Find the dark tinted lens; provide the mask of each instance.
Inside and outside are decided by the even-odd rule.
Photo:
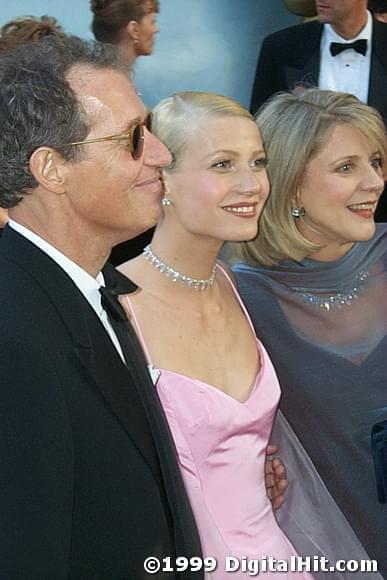
[[[153,112],[149,111],[148,112],[145,119],[145,125],[150,132],[151,132],[152,124],[152,113]]]
[[[144,130],[142,125],[138,125],[134,128],[132,136],[132,154],[134,159],[136,160],[140,158],[142,154],[143,149],[144,137]]]

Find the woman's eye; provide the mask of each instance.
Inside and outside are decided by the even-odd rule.
[[[349,173],[353,168],[353,164],[351,163],[346,163],[344,164],[343,164],[338,167],[338,171],[344,173]]]
[[[372,167],[373,167],[376,169],[380,169],[383,165],[382,159],[380,157],[376,157],[376,158],[371,159],[370,163]]]
[[[267,161],[265,157],[262,157],[255,159],[252,163],[253,168],[260,168],[258,169],[265,168],[267,165]]]
[[[227,169],[231,167],[231,161],[229,160],[220,160],[222,161],[218,161],[213,164],[212,167],[217,168],[223,169]]]

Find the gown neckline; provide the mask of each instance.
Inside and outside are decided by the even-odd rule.
[[[244,406],[250,402],[258,388],[262,376],[264,372],[265,360],[258,341],[257,340],[258,357],[260,364],[259,370],[257,371],[248,396],[244,401],[238,399],[222,390],[218,387],[200,379],[172,370],[160,367],[156,367],[152,365],[148,365],[152,371],[158,371],[162,374],[165,373],[186,379],[194,383],[205,387],[210,392],[218,393],[222,396]]]

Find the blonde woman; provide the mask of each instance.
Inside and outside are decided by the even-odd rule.
[[[263,346],[256,337],[245,309],[227,272],[217,261],[219,250],[226,240],[248,240],[256,236],[258,219],[269,192],[265,156],[259,131],[251,115],[235,101],[215,94],[186,92],[177,94],[162,101],[153,112],[152,130],[170,149],[174,161],[163,173],[165,187],[164,214],[157,227],[151,243],[140,256],[121,266],[121,270],[138,286],[138,291],[125,297],[124,304],[148,358],[149,368],[173,434],[181,468],[199,529],[204,553],[217,559],[218,567],[207,577],[242,579],[250,576],[242,564],[242,557],[263,561],[267,555],[289,562],[296,552],[289,540],[278,526],[265,490],[264,473],[265,453],[280,393],[280,388],[274,370]],[[309,573],[289,570],[281,578],[310,578]],[[240,558],[241,565],[233,571],[226,568],[226,557]],[[272,569],[265,576],[277,576]]]

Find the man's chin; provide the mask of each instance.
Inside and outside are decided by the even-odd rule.
[[[123,241],[127,241],[129,239],[133,239],[143,235],[144,234],[149,231],[154,229],[158,222],[158,218],[148,222],[141,227],[131,230],[129,237],[127,231],[126,236]]]

